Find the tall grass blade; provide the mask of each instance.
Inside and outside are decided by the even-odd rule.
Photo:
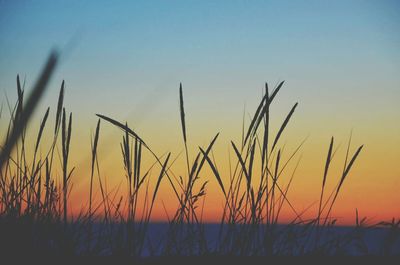
[[[266,157],[268,152],[269,134],[269,109],[270,103],[268,99],[264,108],[265,108],[264,133],[262,151],[262,168],[264,168],[264,163],[267,164],[267,160],[268,158]],[[265,87],[265,94],[269,99],[269,94],[268,85],[266,82]]]
[[[62,110],[63,108],[64,92],[65,83],[63,79],[61,86],[58,99],[57,108],[56,116],[55,129],[55,134],[56,134],[59,128],[61,120]]]
[[[284,82],[283,80],[274,90],[272,93],[272,94],[268,99],[262,110],[262,112],[260,113],[258,118],[254,126],[253,130],[253,134],[256,134],[256,130],[257,131],[260,124],[263,118],[267,111],[269,111],[269,107],[272,103],[272,102],[276,95],[278,93]]]
[[[330,144],[326,161],[324,171],[322,187],[323,189],[325,186],[327,175],[331,161],[333,148],[334,140],[334,139],[332,136]]]
[[[324,192],[325,188],[326,181],[329,168],[332,158],[333,147],[334,141],[334,137],[331,137],[331,139],[327,156],[325,165],[323,179],[321,191],[320,200],[319,204],[318,213],[317,224],[319,224],[320,220],[322,203],[323,199]]]
[[[273,91],[270,97],[269,98],[269,104],[271,104],[273,100],[283,85],[285,81],[281,81],[278,85]]]
[[[92,211],[92,203],[93,183],[94,169],[97,153],[97,148],[99,136],[100,128],[100,119],[98,119],[94,139],[92,145],[92,151],[91,170],[90,182],[89,201],[89,215],[91,219]]]
[[[44,129],[49,113],[50,108],[48,107],[43,119],[41,123],[39,131],[36,142],[35,149],[35,153],[37,152],[42,135]]]
[[[350,161],[345,170],[340,181],[338,189],[340,189],[346,177],[350,171],[351,167],[352,169],[353,164],[357,158],[361,151],[363,147],[363,145],[361,145],[357,150]]]
[[[279,130],[276,136],[272,146],[271,153],[272,151],[276,145],[280,137],[288,123],[296,108],[298,104],[299,103],[294,103],[296,104],[294,105],[284,121]]]
[[[127,132],[131,135],[137,139],[147,148],[149,147],[145,144],[145,143],[135,132],[125,125],[113,119],[106,116],[100,114],[96,114],[96,116],[100,117],[100,118],[105,120],[116,126],[122,130]]]
[[[343,173],[338,185],[336,189],[336,191],[331,203],[328,211],[325,218],[324,225],[325,225],[329,217],[332,210],[333,206],[335,202],[346,177],[350,171],[354,163],[361,151],[363,147],[363,145],[361,145],[357,150],[351,159],[349,163],[346,167]],[[347,159],[347,154],[346,156],[346,161]]]
[[[167,157],[163,165],[159,176],[154,190],[152,200],[151,207],[151,209],[153,205],[159,188],[160,184],[165,172],[166,172],[166,169],[168,162],[171,153],[168,153]]]
[[[97,152],[97,147],[99,138],[100,128],[100,120],[99,118],[97,124],[94,138],[93,143],[92,152],[92,156],[91,171],[94,172],[95,161]],[[93,173],[92,174],[93,176]]]
[[[30,95],[24,108],[19,118],[14,125],[10,135],[7,141],[3,145],[3,149],[0,155],[0,171],[3,167],[4,163],[10,155],[14,146],[24,129],[27,125],[38,103],[42,96],[53,73],[57,64],[58,58],[58,51],[53,51],[50,55],[44,68]]]
[[[247,171],[245,163],[239,151],[233,141],[231,141],[231,143],[236,154],[238,158],[240,164],[247,180],[248,182],[249,185],[250,183],[250,177]]]
[[[260,115],[259,115],[264,105],[265,100],[266,102],[267,96],[266,94],[262,99],[258,106],[251,122],[248,128],[244,141],[243,145],[246,145],[247,141],[248,140],[250,136],[252,131],[254,131],[254,126],[256,122],[259,118]]]
[[[205,157],[204,154],[202,159],[203,160],[201,160],[196,173],[196,177],[194,178],[197,178],[203,166],[205,161],[206,161],[206,156],[208,156],[208,155],[217,139],[219,135],[219,133],[217,133],[210,143],[205,152],[206,155]]]
[[[185,117],[184,106],[183,93],[182,88],[182,84],[180,83],[179,91],[180,101],[180,113],[182,129],[184,141],[185,143],[187,142],[186,131]]]
[[[214,165],[213,163],[208,156],[208,155],[201,147],[200,150],[210,166],[217,180],[217,181],[221,188],[226,198],[226,194],[224,186],[221,179],[220,175],[218,171]]]

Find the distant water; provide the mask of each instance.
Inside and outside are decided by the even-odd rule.
[[[336,227],[323,228],[320,232],[319,242],[325,242],[331,240],[341,246],[339,250],[333,250],[332,255],[339,254],[359,256],[360,255],[381,255],[385,254],[396,255],[400,255],[400,236],[399,231],[392,233],[388,228],[365,228],[359,231],[355,230],[355,227],[351,227],[335,226]],[[147,230],[146,243],[141,254],[142,256],[157,255],[164,253],[170,227],[168,223],[150,223]],[[219,244],[220,224],[204,224],[203,226],[205,239],[207,243],[207,247],[211,252],[216,249],[217,245]],[[300,255],[308,252],[315,245],[316,231],[307,234],[303,237],[299,236],[297,241],[299,246],[286,254],[295,255]],[[285,225],[278,225],[275,230],[278,240],[284,240],[289,227]],[[299,225],[290,227],[291,231],[299,234],[305,228]],[[259,231],[255,232],[263,233],[263,228],[259,228]],[[277,248],[281,244],[278,241]],[[300,252],[301,248],[305,252]],[[116,229],[119,225],[115,225]]]

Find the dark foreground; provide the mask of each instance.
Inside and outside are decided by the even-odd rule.
[[[237,225],[231,230],[224,226],[221,231],[220,224],[203,224],[201,231],[196,231],[195,227],[177,226],[173,227],[167,223],[150,223],[145,236],[138,235],[132,239],[127,238],[126,225],[112,224],[105,227],[99,223],[91,227],[93,235],[90,246],[86,237],[88,227],[70,224],[66,229],[62,226],[36,226],[28,223],[22,224],[3,222],[0,228],[0,256],[9,256],[15,259],[28,259],[32,257],[40,257],[40,259],[59,260],[60,256],[68,259],[108,261],[117,260],[149,264],[168,261],[188,264],[202,262],[202,264],[210,262],[234,263],[264,261],[317,260],[321,259],[330,261],[343,258],[354,260],[373,260],[377,261],[384,257],[393,258],[400,258],[400,239],[398,231],[380,227],[326,227],[319,231],[300,225],[279,225],[266,231],[275,231],[269,236],[274,238],[273,244],[266,242],[259,242],[260,238],[264,239],[265,233],[264,227],[260,226],[255,230],[247,225],[243,226]],[[195,229],[190,235],[188,229]],[[137,250],[139,243],[142,248]]]
[[[324,256],[310,256],[294,257],[290,256],[270,257],[248,257],[226,256],[210,256],[174,257],[151,257],[143,258],[121,257],[112,256],[100,257],[90,257],[86,256],[82,257],[40,257],[28,258],[21,256],[14,259],[14,264],[28,264],[40,262],[40,264],[144,264],[186,264],[190,265],[199,264],[239,264],[243,265],[258,264],[394,264],[398,265],[400,262],[400,256],[385,257],[381,256],[363,256],[359,257],[349,256],[336,256],[332,257]]]

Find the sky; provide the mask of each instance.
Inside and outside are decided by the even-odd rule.
[[[353,152],[358,145],[364,144],[364,149],[349,178],[334,210],[337,217],[345,223],[353,222],[355,209],[376,221],[400,216],[399,200],[400,174],[400,110],[398,104],[400,97],[400,5],[398,1],[18,1],[0,0],[0,102],[6,110],[6,97],[14,101],[16,97],[15,77],[18,73],[26,82],[26,91],[30,89],[51,49],[56,48],[61,52],[61,61],[31,125],[33,131],[37,130],[40,119],[47,107],[55,109],[61,80],[66,82],[65,106],[73,115],[72,163],[76,166],[74,185],[75,198],[86,197],[88,189],[88,170],[90,158],[90,137],[97,123],[96,113],[101,113],[121,121],[127,121],[160,155],[170,150],[175,157],[183,148],[180,124],[178,91],[179,83],[183,83],[190,152],[194,154],[198,146],[205,146],[217,132],[221,133],[215,148],[215,155],[222,169],[229,172],[227,155],[231,140],[240,142],[243,112],[248,116],[254,113],[266,82],[272,87],[285,79],[285,83],[273,107],[272,122],[275,132],[295,101],[299,105],[284,137],[285,148],[292,150],[308,135],[307,140],[301,152],[302,161],[289,195],[298,209],[305,209],[317,201],[323,170],[324,162],[331,135],[341,144],[337,166],[342,168],[346,143],[351,131],[353,135]],[[119,146],[121,132],[103,122],[99,154],[103,175],[109,177],[110,188],[125,182]],[[215,180],[209,183],[206,218],[211,221],[217,220],[222,198]],[[159,199],[174,208],[169,196],[170,188],[162,187]],[[156,219],[166,219],[163,209],[156,208]],[[185,160],[178,160],[176,171],[184,169]],[[0,123],[2,133],[7,123],[2,116]],[[81,199],[76,199],[75,208],[80,208]],[[332,186],[339,175],[332,175]]]

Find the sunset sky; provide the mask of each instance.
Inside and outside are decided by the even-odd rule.
[[[12,103],[16,98],[16,74],[26,79],[26,91],[30,90],[50,50],[56,47],[61,53],[61,61],[30,127],[35,136],[41,118],[47,106],[51,106],[51,119],[53,123],[60,84],[64,78],[66,85],[65,106],[74,115],[71,157],[71,166],[77,166],[73,178],[74,209],[78,211],[87,201],[90,161],[90,139],[97,122],[96,112],[128,123],[160,156],[169,150],[174,158],[184,149],[179,114],[179,82],[183,84],[189,146],[192,160],[199,146],[206,146],[217,132],[221,133],[215,147],[214,154],[225,183],[229,180],[228,151],[232,154],[230,140],[240,143],[244,109],[248,124],[262,95],[265,81],[273,88],[279,81],[286,80],[272,107],[272,125],[274,134],[294,103],[300,102],[280,144],[285,146],[286,158],[304,138],[308,137],[300,153],[302,159],[293,184],[288,196],[299,212],[318,201],[324,165],[330,137],[334,136],[340,147],[333,163],[335,168],[328,177],[329,187],[333,188],[339,178],[339,171],[343,166],[347,141],[352,130],[352,153],[360,145],[364,144],[364,148],[345,184],[333,214],[343,223],[353,223],[356,211],[374,221],[400,216],[400,30],[400,3],[396,1],[79,1],[18,1],[0,0],[0,102],[3,106],[0,128],[2,139],[7,123],[6,95]],[[99,146],[100,167],[110,190],[125,182],[119,144],[122,138],[122,132],[103,121]],[[223,201],[217,183],[207,169],[203,177],[210,180],[205,205],[205,218],[210,221],[218,220]],[[163,201],[168,209],[173,209],[176,202],[171,195],[171,188],[164,182],[157,202]],[[185,161],[182,155],[173,166],[176,175],[185,174]],[[159,202],[154,215],[154,220],[166,220],[164,211]],[[291,212],[288,208],[283,215],[284,220],[290,220]],[[311,215],[315,213],[315,207],[309,210]],[[282,181],[286,183],[290,173]],[[45,135],[51,136],[51,129]]]

